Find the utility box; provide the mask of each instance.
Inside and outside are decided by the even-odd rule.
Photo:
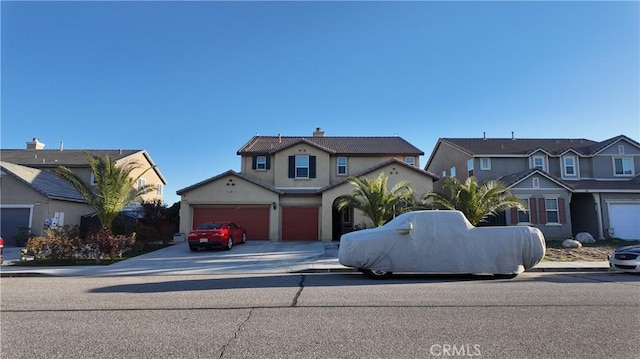
[[[185,234],[183,233],[175,233],[173,236],[173,242],[176,243],[184,242],[185,240]]]

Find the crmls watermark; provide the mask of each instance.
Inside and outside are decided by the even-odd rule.
[[[476,344],[433,344],[430,348],[430,353],[432,356],[443,357],[478,357],[482,355],[481,349],[480,345]]]

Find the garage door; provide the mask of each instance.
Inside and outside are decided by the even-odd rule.
[[[614,232],[613,237],[628,240],[640,240],[640,204],[609,204],[609,210],[610,226]]]
[[[282,240],[318,240],[318,207],[282,207],[282,213],[283,217],[282,224]]]
[[[232,207],[218,207],[194,208],[193,229],[204,222],[221,221],[226,221],[233,222],[247,229],[247,236],[249,240],[269,240],[269,224],[270,206],[264,206],[254,207],[246,206],[236,206]]]
[[[30,228],[30,220],[31,208],[2,208],[0,211],[0,235],[4,241],[4,245],[8,247],[16,247],[16,241],[15,236],[18,235],[20,228]]]

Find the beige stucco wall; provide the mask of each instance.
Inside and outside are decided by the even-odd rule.
[[[304,188],[319,188],[327,185],[330,181],[330,167],[329,154],[313,146],[305,144],[300,144],[279,152],[272,164],[272,169],[275,175],[275,187],[291,188],[293,187]],[[289,169],[288,156],[298,156],[300,155],[316,156],[316,178],[300,179],[288,178]]]
[[[95,212],[88,204],[69,201],[65,201],[50,199],[23,183],[8,175],[0,176],[2,192],[0,199],[0,205],[4,208],[30,208],[31,212],[31,232],[36,235],[43,235],[44,225],[45,218],[53,218],[56,212],[63,213],[64,219],[63,225],[80,225],[81,216]]]
[[[147,185],[151,185],[155,188],[159,185],[165,186],[162,179],[154,169],[151,169],[151,164],[145,156],[143,152],[138,152],[134,154],[117,161],[117,165],[126,165],[126,163],[131,163],[136,162],[138,167],[131,172],[131,175],[135,178],[141,174],[144,173],[141,178],[145,180]],[[163,201],[163,195],[158,193],[156,189],[142,196],[142,200],[149,202],[158,200]]]
[[[419,200],[425,192],[429,192],[433,190],[433,179],[426,175],[401,165],[394,164],[390,164],[365,176],[367,179],[371,180],[379,176],[383,171],[388,177],[387,189],[391,190],[394,186],[403,181],[407,181],[411,184],[414,191],[414,197]],[[349,183],[345,183],[323,192],[321,214],[321,235],[320,239],[323,241],[332,241],[332,207],[335,200],[338,196],[352,193],[354,186]],[[367,227],[372,227],[371,221],[360,212],[361,211],[354,211],[353,225],[363,225]]]
[[[181,194],[180,219],[180,233],[188,233],[193,224],[193,210],[194,206],[205,205],[246,205],[254,204],[267,205],[271,206],[274,201],[279,208],[279,195],[274,192],[238,177],[233,175],[227,175]],[[269,237],[272,239],[279,238],[278,226],[279,220],[279,211],[270,211],[270,228]]]

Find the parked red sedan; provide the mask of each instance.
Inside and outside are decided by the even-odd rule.
[[[200,249],[223,248],[230,251],[234,244],[242,244],[246,242],[247,238],[245,229],[233,222],[210,222],[202,224],[196,229],[191,231],[188,235],[188,244],[191,251],[196,251]]]

